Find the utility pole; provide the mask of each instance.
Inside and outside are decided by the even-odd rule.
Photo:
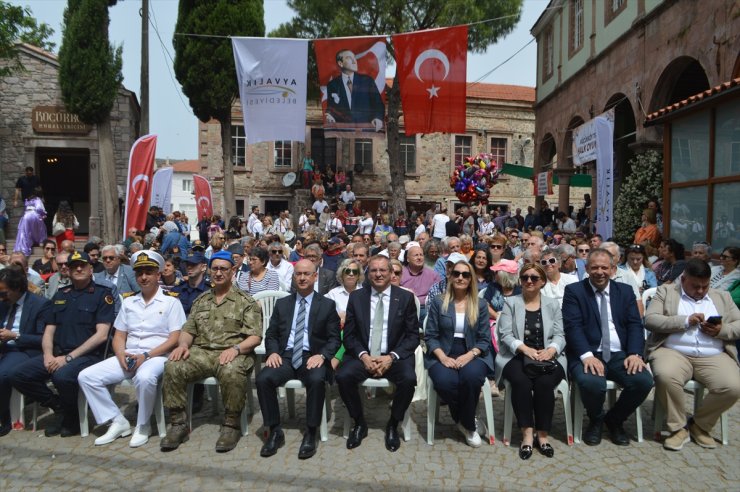
[[[141,120],[140,123],[140,132],[142,136],[149,134],[149,52],[148,45],[149,31],[148,27],[149,23],[149,10],[148,6],[149,0],[142,0],[142,5],[140,14],[142,18],[141,39],[141,64],[140,87]]]

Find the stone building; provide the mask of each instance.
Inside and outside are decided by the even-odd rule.
[[[290,173],[300,174],[303,157],[309,149],[313,160],[321,167],[344,168],[352,181],[353,189],[365,208],[374,211],[380,203],[388,200],[390,178],[385,139],[325,138],[321,123],[321,108],[317,102],[309,102],[305,142],[275,142],[246,145],[240,107],[237,100],[232,112],[233,132],[232,147],[238,215],[244,215],[252,205],[259,205],[262,211],[273,212],[283,209],[297,210],[308,201],[308,191],[299,190],[300,175],[293,185],[285,186],[283,179]],[[530,87],[478,83],[467,85],[467,128],[464,134],[439,133],[407,137],[402,134],[402,155],[406,168],[407,209],[413,205],[418,211],[443,202],[452,208],[459,203],[449,184],[449,177],[457,160],[483,152],[492,152],[501,162],[532,168],[534,156],[534,89]],[[214,202],[221,197],[222,179],[221,141],[219,122],[199,123],[199,156],[204,172],[213,178]],[[492,190],[489,207],[522,208],[534,203],[532,181],[528,179],[505,175]]]
[[[553,169],[566,184],[574,172],[594,172],[591,164],[581,171],[574,171],[571,157],[572,129],[611,108],[615,109],[614,145],[615,157],[615,194],[619,192],[620,183],[630,172],[627,163],[634,153],[650,148],[662,149],[662,126],[644,126],[648,114],[730,80],[740,74],[740,4],[736,1],[652,0],[552,0],[531,30],[537,41],[537,64],[535,166],[536,171]],[[561,207],[568,203],[568,186],[561,186],[559,201]]]
[[[16,181],[29,166],[34,168],[43,188],[45,205],[48,213],[47,224],[51,232],[51,220],[61,199],[71,202],[80,223],[78,233],[100,235],[100,224],[102,217],[102,200],[111,198],[102,196],[98,166],[99,156],[96,126],[84,124],[66,110],[63,103],[58,80],[59,63],[55,55],[33,46],[24,44],[18,47],[24,70],[0,79],[0,150],[2,157],[0,168],[0,194],[6,200],[11,217],[9,237],[14,237],[17,223],[23,212],[23,203],[13,209],[13,198]],[[139,132],[140,108],[135,94],[121,85],[112,110],[111,121],[119,193],[124,193],[130,149]]]

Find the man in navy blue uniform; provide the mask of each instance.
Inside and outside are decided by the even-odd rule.
[[[188,277],[188,281],[174,287],[172,291],[177,293],[187,317],[188,316],[193,303],[197,297],[210,288],[210,283],[206,278],[206,259],[202,252],[193,252],[184,259]]]
[[[80,433],[77,406],[79,388],[77,379],[79,372],[101,360],[110,328],[114,318],[114,301],[111,289],[92,281],[92,265],[87,254],[76,252],[69,257],[68,262],[72,284],[59,290],[52,300],[52,313],[46,325],[42,340],[43,354],[33,357],[19,367],[12,379],[12,385],[27,397],[54,411],[56,419],[45,430],[46,437],[60,434],[63,438]],[[58,394],[51,391],[46,384],[51,379]]]

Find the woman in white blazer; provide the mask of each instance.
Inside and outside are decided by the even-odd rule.
[[[565,342],[561,310],[557,300],[541,295],[541,291],[547,280],[544,270],[537,264],[525,264],[520,271],[521,295],[509,297],[506,301],[496,327],[499,343],[499,352],[496,357],[496,370],[499,380],[503,377],[510,382],[512,406],[523,435],[519,453],[520,458],[525,460],[531,457],[534,444],[534,430],[538,431],[536,447],[544,456],[553,457],[554,450],[548,441],[554,407],[554,390],[565,376],[566,359],[564,354]]]

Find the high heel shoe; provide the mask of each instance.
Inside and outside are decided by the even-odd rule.
[[[549,458],[552,458],[554,455],[554,448],[547,442],[543,443],[539,443],[539,440],[535,440],[535,444],[540,453]]]
[[[528,460],[532,455],[533,451],[533,447],[530,445],[524,445],[524,444],[520,446],[519,453],[519,457],[523,460]]]

